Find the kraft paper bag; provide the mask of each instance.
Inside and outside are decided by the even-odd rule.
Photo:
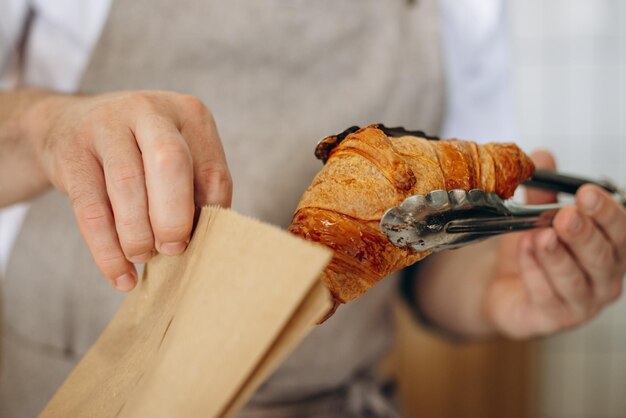
[[[228,417],[241,408],[258,387],[331,307],[329,293],[317,278],[332,256],[329,250],[293,236],[282,230],[250,219],[224,209],[204,208],[187,251],[179,257],[156,257],[148,263],[143,277],[128,297],[107,328],[53,397],[40,417]]]

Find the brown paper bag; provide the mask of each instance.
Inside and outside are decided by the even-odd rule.
[[[243,406],[252,393],[309,331],[313,325],[331,306],[329,294],[317,278],[332,256],[327,249],[304,241],[278,229],[222,209],[204,208],[186,254],[177,257],[157,257],[150,262],[137,288],[131,293],[107,328],[50,401],[41,417],[229,417]]]

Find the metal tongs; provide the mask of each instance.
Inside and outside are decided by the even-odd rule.
[[[535,228],[551,226],[556,212],[566,204],[560,203],[537,205],[523,205],[510,200],[503,201],[497,194],[475,189],[470,191],[460,190],[436,190],[425,195],[416,195],[408,197],[399,206],[389,209],[382,218],[380,223],[381,229],[396,247],[409,248],[416,252],[433,251],[456,248],[496,235]],[[522,184],[530,187],[571,194],[575,194],[579,187],[589,183],[597,185],[612,193],[619,202],[626,206],[626,192],[608,180],[599,181],[542,170],[537,170],[532,178]]]

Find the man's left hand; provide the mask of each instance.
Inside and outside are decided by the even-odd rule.
[[[498,256],[495,279],[487,289],[483,307],[487,319],[500,333],[517,338],[554,333],[580,324],[595,316],[601,309],[618,298],[622,292],[624,276],[626,272],[626,209],[604,190],[594,185],[585,185],[576,193],[576,203],[559,210],[551,228],[503,236]],[[538,152],[532,155],[536,165],[543,168],[555,168],[552,156],[546,152]],[[529,191],[528,203],[546,203],[554,199],[554,195],[543,192]]]

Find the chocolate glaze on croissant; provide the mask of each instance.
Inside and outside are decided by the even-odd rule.
[[[495,143],[480,145],[473,142],[456,140],[435,140],[418,131],[407,131],[401,128],[388,128],[382,125],[372,125],[362,129],[353,127],[338,135],[325,138],[318,146],[315,155],[326,163],[301,198],[289,229],[293,233],[309,240],[321,243],[334,251],[334,257],[322,275],[322,279],[337,302],[345,303],[360,296],[384,277],[427,256],[430,252],[416,253],[393,246],[379,229],[379,222],[386,210],[399,204],[410,195],[425,194],[438,189],[472,189],[477,188],[496,193],[503,198],[511,197],[517,185],[533,174],[535,165],[515,144]]]

